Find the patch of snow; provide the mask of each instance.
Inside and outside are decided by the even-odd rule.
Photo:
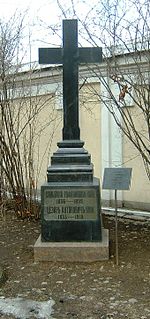
[[[129,302],[129,303],[133,304],[138,302],[137,299],[133,298],[132,298],[128,300]]]
[[[17,297],[18,298],[12,298],[0,299],[0,314],[12,315],[18,319],[27,319],[32,317],[33,319],[33,316],[38,319],[52,319],[51,315],[53,311],[52,307],[56,303],[51,299],[49,300],[44,302],[40,302],[27,299],[25,299]]]
[[[47,282],[42,282],[41,285],[47,285]]]

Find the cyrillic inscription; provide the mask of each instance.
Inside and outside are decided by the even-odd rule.
[[[97,217],[97,203],[96,190],[92,189],[88,189],[80,190],[75,189],[67,190],[54,189],[52,190],[44,190],[44,216],[45,220],[95,220]]]

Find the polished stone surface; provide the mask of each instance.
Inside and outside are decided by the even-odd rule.
[[[80,140],[79,115],[79,93],[78,80],[79,64],[93,63],[91,64],[102,62],[102,48],[98,47],[92,47],[82,48],[78,47],[78,21],[75,19],[64,19],[63,22],[63,48],[39,48],[39,64],[63,64],[63,107],[64,111],[63,124],[63,130],[62,134],[63,136],[63,140]]]
[[[78,241],[86,241],[88,242],[101,241],[101,219],[100,196],[99,180],[94,177],[92,183],[86,182],[69,182],[71,183],[65,182],[45,183],[41,188],[41,235],[42,241],[59,242],[64,241],[69,242]]]
[[[84,142],[79,140],[65,140],[63,141],[58,143],[58,148],[56,152],[54,152],[52,157],[51,158],[51,166],[48,167],[47,174],[47,180],[49,183],[56,182],[92,182],[93,178],[93,165],[91,162],[91,157],[87,150],[84,149]]]

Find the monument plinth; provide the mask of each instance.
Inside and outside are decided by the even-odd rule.
[[[47,173],[47,181],[50,182],[54,181],[55,182],[59,181],[62,182],[92,182],[93,178],[93,166],[91,163],[91,157],[89,153],[83,148],[84,142],[83,142],[79,140],[65,140],[63,141],[58,143],[58,149],[53,155],[51,159],[51,166],[48,168]]]
[[[51,165],[47,171],[47,182],[41,188],[41,236],[36,243],[34,250],[35,260],[68,260],[71,256],[74,249],[75,262],[80,260],[79,255],[82,254],[81,261],[108,259],[108,233],[104,230],[102,233],[100,198],[100,187],[98,178],[93,177],[93,165],[91,162],[91,157],[87,150],[84,149],[84,142],[80,140],[79,117],[78,80],[78,65],[81,63],[100,63],[102,59],[102,52],[101,48],[78,48],[78,37],[77,20],[63,20],[63,48],[54,49],[56,48],[39,49],[39,60],[41,64],[53,64],[59,63],[63,64],[63,106],[64,110],[63,125],[63,140],[57,144],[58,148],[51,158]],[[84,242],[87,248],[84,252]],[[92,255],[92,249],[94,249],[94,255]],[[62,255],[62,247],[64,251]],[[43,248],[43,253],[40,252]],[[97,257],[95,258],[97,252]]]

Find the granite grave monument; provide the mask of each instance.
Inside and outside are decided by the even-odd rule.
[[[51,165],[47,171],[47,182],[41,188],[41,238],[35,245],[35,250],[36,260],[40,259],[38,252],[38,247],[43,248],[49,246],[49,253],[43,253],[43,259],[51,260],[50,253],[57,260],[63,260],[61,248],[69,247],[71,253],[70,247],[78,247],[80,256],[81,250],[80,243],[84,247],[83,242],[87,248],[89,243],[100,244],[99,249],[102,244],[104,239],[101,222],[100,190],[99,179],[93,176],[93,166],[90,155],[84,147],[84,142],[80,140],[79,114],[78,78],[79,64],[98,63],[102,63],[102,49],[98,47],[86,48],[78,47],[78,20],[63,20],[63,48],[43,48],[39,49],[39,64],[63,64],[63,124],[62,141],[57,143],[58,148],[51,158]],[[105,245],[104,259],[108,258],[108,236],[106,236]],[[94,250],[91,245],[91,252]],[[55,243],[54,251],[52,251]]]

